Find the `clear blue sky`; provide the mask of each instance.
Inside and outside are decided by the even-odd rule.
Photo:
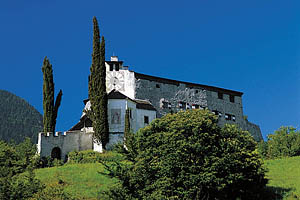
[[[182,1],[117,1],[61,1],[57,0],[47,1],[16,1],[0,1],[0,89],[7,90],[25,99],[42,113],[42,76],[41,67],[43,59],[46,55],[53,65],[56,93],[62,88],[63,96],[57,124],[57,130],[65,131],[78,122],[83,108],[82,100],[88,97],[88,79],[92,49],[92,17],[97,16],[100,26],[100,30],[106,39],[106,54],[107,60],[114,53],[135,71],[142,73],[173,79],[211,85],[244,92],[243,98],[244,114],[248,116],[250,121],[260,125],[264,137],[285,124],[299,127],[300,121],[300,0],[258,0],[244,1],[236,0],[218,1],[214,0]]]

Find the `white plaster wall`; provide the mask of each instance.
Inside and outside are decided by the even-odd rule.
[[[149,118],[149,125],[156,117],[156,111],[150,110],[137,109],[137,117],[136,122],[137,120],[136,129],[137,130],[144,127],[148,125],[144,123],[144,116],[148,116]]]
[[[58,146],[61,150],[61,160],[65,160],[66,156],[69,152],[77,150],[77,151],[88,150],[86,149],[91,149],[93,148],[92,135],[91,133],[87,133],[80,131],[72,131],[68,132],[57,132],[56,134],[48,133],[50,134],[39,133],[38,140],[38,148],[40,156],[43,157],[51,156],[52,149]]]
[[[128,100],[122,99],[109,99],[108,104],[108,113],[109,131],[110,133],[115,132],[124,132],[125,115],[126,105],[126,101]],[[121,109],[120,118],[120,124],[113,124],[111,123],[112,117],[111,109]]]
[[[109,77],[116,76],[117,78],[124,77],[122,78],[124,81],[124,87],[121,88],[123,89],[117,89],[125,95],[132,99],[136,98],[135,97],[135,81],[134,72],[132,72],[127,69],[121,69],[118,71],[109,71],[109,66],[110,65],[106,64],[106,73],[107,77]],[[108,93],[115,88],[109,86],[108,81],[107,82],[106,86],[107,90],[107,94]]]

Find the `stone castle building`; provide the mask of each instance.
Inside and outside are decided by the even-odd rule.
[[[174,113],[180,110],[195,109],[209,109],[215,114],[219,116],[219,121],[220,127],[226,123],[231,123],[236,124],[244,130],[250,131],[256,141],[263,140],[259,126],[249,122],[243,115],[242,92],[235,91],[211,86],[174,80],[152,76],[130,71],[128,67],[123,65],[123,61],[119,61],[117,56],[112,56],[110,61],[106,61],[106,84],[108,96],[108,113],[110,140],[108,147],[117,142],[123,141],[126,108],[130,110],[130,119],[131,129],[135,132],[139,129],[149,124],[151,121],[168,113]],[[93,142],[92,137],[92,124],[83,111],[80,121],[69,130],[65,132],[49,133],[40,133],[38,141],[38,150],[41,156],[49,156],[61,158],[65,158],[70,151],[92,149],[102,152],[102,147]],[[88,99],[83,101],[85,105],[84,110],[90,109],[90,103]]]

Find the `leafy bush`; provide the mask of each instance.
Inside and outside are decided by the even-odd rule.
[[[113,186],[109,191],[104,193],[106,199],[235,199],[239,198],[244,199],[256,199],[260,198],[260,192],[264,187],[267,181],[264,177],[265,171],[263,168],[256,149],[256,143],[251,135],[233,125],[227,125],[221,129],[217,124],[217,117],[207,110],[191,110],[193,111],[181,112],[167,115],[162,118],[154,120],[150,125],[138,131],[138,133],[126,139],[131,141],[126,143],[126,148],[123,149],[124,154],[132,162],[116,163],[106,166],[110,176],[118,178],[119,183]]]
[[[124,159],[122,156],[122,155],[112,151],[107,151],[104,153],[94,152],[96,151],[91,150],[87,150],[85,151],[74,151],[69,153],[68,156],[68,163],[93,163],[106,161],[107,162],[111,162],[113,161],[118,162],[123,160]]]
[[[64,191],[64,185],[65,183],[61,180],[56,183],[52,184],[45,188],[34,194],[34,196],[29,199],[32,200],[50,200],[48,199],[55,200],[72,200],[75,198],[72,198],[70,194]]]
[[[31,197],[35,193],[41,189],[40,181],[37,180],[32,170],[33,169],[32,160],[35,155],[35,145],[32,144],[28,138],[23,142],[18,145],[12,144],[8,144],[0,140],[0,199],[25,199]]]

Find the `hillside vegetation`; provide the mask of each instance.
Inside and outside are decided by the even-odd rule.
[[[100,191],[104,191],[118,181],[110,178],[98,172],[105,172],[103,164],[97,163],[85,163],[83,164],[65,164],[64,166],[40,169],[35,171],[38,179],[40,179],[46,186],[56,184],[60,179],[63,182],[65,191],[73,197],[77,199],[101,199]],[[265,165],[268,169],[266,176],[269,180],[267,187],[268,189],[270,199],[281,199],[285,200],[300,199],[300,157],[294,157],[290,158],[287,158],[265,161]]]
[[[265,166],[268,170],[267,175],[266,173],[266,178],[270,180],[267,186],[275,193],[278,199],[300,199],[300,167],[299,169],[300,163],[300,156],[296,156],[298,157],[291,157],[279,159],[265,161]]]
[[[24,140],[25,137],[29,137],[34,142],[36,142],[38,132],[42,130],[43,124],[42,120],[42,116],[36,109],[23,99],[7,91],[0,90],[0,140],[8,141],[13,140],[18,143]]]

